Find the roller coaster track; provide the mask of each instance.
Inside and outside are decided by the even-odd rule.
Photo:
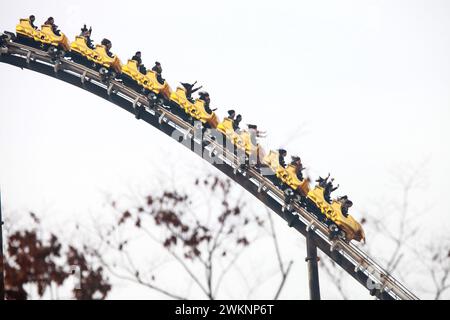
[[[220,170],[231,179],[239,184],[281,217],[293,228],[304,236],[309,233],[316,246],[368,290],[373,295],[382,300],[417,300],[418,298],[357,246],[339,239],[329,240],[329,229],[312,214],[295,203],[292,209],[287,210],[284,199],[284,194],[269,180],[254,169],[241,169],[234,153],[210,138],[196,139],[193,126],[162,106],[151,106],[147,98],[116,80],[111,80],[105,83],[98,72],[81,65],[65,59],[55,61],[46,52],[24,45],[13,42],[6,42],[0,49],[0,62],[41,73],[71,84],[105,99],[131,113],[171,137],[176,137],[175,141],[179,142]],[[223,161],[213,161],[218,158]]]

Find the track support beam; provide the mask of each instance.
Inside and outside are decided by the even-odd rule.
[[[307,262],[308,268],[309,286],[310,300],[320,300],[320,291],[319,280],[318,263],[319,259],[317,255],[317,248],[313,240],[312,235],[313,231],[309,231],[306,236],[307,256],[304,260]]]

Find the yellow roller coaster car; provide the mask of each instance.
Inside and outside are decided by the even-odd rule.
[[[119,58],[115,54],[113,57],[109,57],[106,51],[105,46],[101,45],[96,45],[95,49],[89,48],[85,38],[81,36],[77,36],[74,42],[71,43],[71,51],[77,53],[93,63],[96,66],[102,66],[113,70],[118,73],[121,73],[121,63]]]
[[[263,158],[263,164],[269,166],[275,174],[283,183],[287,185],[294,190],[297,190],[301,195],[306,196],[309,191],[309,179],[307,178],[301,180],[297,177],[295,165],[291,164],[285,168],[279,164],[279,153],[275,151],[271,150],[268,155]]]
[[[259,145],[254,145],[251,140],[251,136],[249,131],[243,130],[240,135],[241,140],[247,154],[250,154],[258,151],[258,149]]]
[[[189,115],[195,119],[200,121],[203,123],[208,123],[211,128],[216,128],[218,124],[218,120],[217,116],[213,111],[211,114],[207,113],[204,106],[205,102],[200,99],[196,99],[194,103],[193,103],[187,99],[186,89],[181,87],[177,87],[176,91],[172,92],[170,96],[170,100],[174,102],[182,108],[185,112],[185,113]]]
[[[241,141],[240,135],[236,133],[233,128],[233,120],[229,118],[224,118],[222,122],[217,125],[217,130],[224,134],[226,136],[231,140],[233,144],[241,148],[244,148],[245,146],[243,141]]]
[[[235,132],[233,128],[233,120],[229,118],[225,118],[222,122],[217,125],[217,130],[219,131],[229,138],[235,146],[236,146],[240,149],[245,151],[247,155],[255,154],[258,155],[258,159],[264,158],[264,152],[258,143],[253,143],[252,140],[251,133],[246,130],[241,130],[240,133]]]
[[[134,60],[128,60],[127,64],[122,66],[122,73],[126,75],[138,83],[142,87],[151,91],[157,94],[162,94],[166,99],[170,99],[172,91],[166,80],[163,85],[158,82],[156,72],[148,70],[145,75],[141,73],[138,69],[137,62]]]
[[[307,197],[309,199],[316,205],[329,221],[331,221],[345,233],[345,239],[349,241],[353,239],[357,241],[365,241],[365,234],[363,229],[360,223],[358,223],[350,214],[344,215],[342,212],[342,203],[334,199],[330,205],[324,198],[324,188],[317,186],[314,189],[308,192]]]
[[[61,32],[59,36],[54,34],[52,29],[50,25],[43,25],[40,30],[33,28],[29,20],[30,19],[20,19],[19,23],[16,27],[16,33],[20,36],[28,38],[40,43],[43,45],[58,47],[65,51],[70,51],[70,44],[68,38]]]

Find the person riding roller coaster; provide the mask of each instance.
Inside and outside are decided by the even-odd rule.
[[[88,30],[85,23],[84,25],[81,29],[81,31],[80,36],[84,37],[86,40],[86,45],[91,49],[95,49],[95,47],[92,40],[91,41],[92,28],[91,26]]]
[[[304,168],[302,163],[300,157],[296,156],[292,156],[291,165],[294,165],[296,169],[296,173],[297,177],[299,180],[303,180],[303,175],[302,171],[306,169],[307,168]]]
[[[181,81],[181,85],[185,88],[186,92],[186,98],[192,103],[194,103],[194,99],[192,98],[192,94],[196,92],[202,88],[202,86],[195,88],[194,88],[197,83],[197,81],[196,80],[193,84],[187,83],[182,83]]]
[[[227,118],[233,121],[235,120],[236,114],[235,110],[228,110],[227,113],[228,113],[228,117]]]
[[[101,46],[102,44],[105,48],[107,55],[111,58],[115,57],[114,56],[110,51],[111,47],[112,49],[112,45],[111,41],[105,38],[101,41]]]
[[[199,93],[199,98],[204,101],[204,108],[207,113],[210,114],[212,113],[212,110],[210,108],[210,97],[208,92],[204,91],[203,91]]]
[[[29,18],[29,22],[32,28],[36,30],[37,28],[38,30],[37,26],[34,25],[35,17],[34,15],[30,15]]]
[[[58,36],[61,36],[60,31],[57,25],[55,25],[53,17],[49,17],[44,23],[44,25],[48,25],[51,26],[53,33]]]
[[[259,136],[258,134],[257,125],[247,124],[249,130],[251,143],[256,146],[257,144],[257,137]]]
[[[241,121],[242,121],[242,117],[241,114],[238,114],[234,120],[233,123],[233,129],[236,133],[240,133],[241,130],[239,126]]]
[[[130,59],[137,62],[137,66],[140,73],[145,75],[147,72],[147,71],[146,67],[142,63],[141,52],[139,51],[137,51],[133,57]]]
[[[250,134],[251,143],[256,146],[258,144],[257,139],[258,138],[267,136],[266,135],[266,133],[267,132],[258,130],[257,125],[249,124],[247,124],[248,130]]]
[[[153,65],[152,72],[153,70],[156,74],[157,76],[157,80],[162,86],[165,82],[165,78],[164,80],[161,75],[163,70],[160,63],[156,61],[154,67]]]
[[[332,178],[331,177],[330,182],[328,182],[325,188],[324,194],[325,200],[331,203],[331,193],[338,189],[339,187],[339,185],[338,185],[335,187],[333,186],[334,178]]]
[[[346,217],[348,217],[348,211],[351,206],[352,208],[353,202],[350,200],[349,200],[347,195],[345,195],[343,196],[338,198],[337,201],[341,203],[341,210],[342,214]]]
[[[320,177],[316,181],[320,187],[324,188],[324,196],[325,200],[329,203],[331,203],[331,193],[338,189],[339,187],[339,185],[335,187],[333,186],[334,178],[331,178],[329,182],[328,179],[330,178],[330,174],[328,174],[328,176],[324,179]]]
[[[279,149],[278,152],[279,157],[278,155],[278,157],[279,165],[283,167],[284,168],[286,168],[285,158],[287,155],[287,151],[284,149]]]

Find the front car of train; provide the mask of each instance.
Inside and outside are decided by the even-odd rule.
[[[20,19],[20,23],[16,25],[17,41],[26,44],[28,44],[40,47],[42,49],[47,50],[51,47],[59,48],[61,50],[70,51],[70,44],[68,38],[61,31],[60,35],[56,35],[53,31],[51,25],[42,25],[41,30],[33,28],[31,24],[29,19]]]

